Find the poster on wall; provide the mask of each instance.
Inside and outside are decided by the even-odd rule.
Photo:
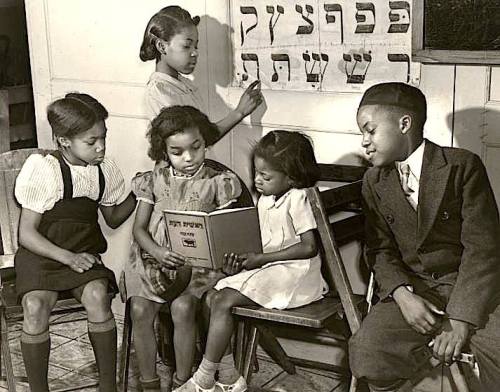
[[[252,80],[259,79],[263,89],[338,92],[362,91],[372,85],[384,81],[398,81],[417,84],[420,74],[420,64],[411,62],[411,1],[374,0],[367,2],[358,2],[350,0],[336,1],[301,1],[233,0],[231,4],[231,18],[234,71],[233,76],[233,86],[246,87]]]

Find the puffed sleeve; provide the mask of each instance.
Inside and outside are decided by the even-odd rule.
[[[228,172],[224,172],[214,177],[217,186],[216,193],[216,203],[219,209],[226,207],[237,199],[241,195],[242,191],[241,184],[239,179],[234,173]]]
[[[162,108],[181,104],[177,98],[177,94],[173,93],[169,90],[165,88],[161,88],[161,85],[160,85],[151,81],[148,85],[145,99],[146,103],[147,115],[150,120],[153,120],[160,112]]]
[[[293,189],[290,195],[290,201],[289,212],[296,235],[302,234],[317,227],[309,200],[307,198],[305,189]]]
[[[150,204],[154,204],[153,183],[153,174],[151,171],[136,174],[132,180],[131,187],[132,192],[136,195],[138,201],[142,201]]]
[[[125,184],[123,176],[121,171],[116,164],[112,159],[106,157],[101,165],[101,167],[105,180],[105,189],[102,198],[100,202],[103,206],[110,206],[115,205],[118,201],[123,195],[125,190]]]
[[[62,176],[59,165],[56,159],[49,156],[45,157],[39,154],[35,154],[28,157],[23,166],[16,180],[15,189],[15,197],[22,207],[36,212],[42,214],[46,211],[51,210],[56,202],[62,198]]]

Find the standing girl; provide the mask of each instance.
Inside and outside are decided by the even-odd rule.
[[[206,350],[202,362],[191,379],[175,391],[215,391],[215,384],[224,392],[242,392],[247,390],[246,383],[235,368],[230,346],[234,323],[231,311],[234,306],[245,305],[258,305],[268,308],[281,309],[299,307],[320,299],[327,290],[327,286],[321,275],[321,263],[315,238],[316,223],[304,188],[313,186],[319,177],[319,169],[315,159],[313,148],[308,139],[300,133],[281,131],[273,131],[260,140],[254,151],[255,186],[261,196],[258,202],[259,219],[264,253],[227,256],[225,262],[225,272],[233,275],[219,281],[208,297],[208,304],[211,310]],[[217,383],[214,376],[217,370],[220,374]]]
[[[21,338],[21,347],[31,392],[45,392],[49,391],[47,377],[50,346],[48,327],[49,316],[60,292],[69,291],[80,301],[87,311],[89,337],[94,350],[100,379],[99,391],[116,392],[116,327],[110,304],[109,292],[117,292],[114,273],[103,265],[100,255],[106,251],[107,244],[98,223],[98,209],[110,227],[115,228],[125,221],[135,208],[135,197],[131,194],[122,202],[117,204],[124,191],[124,180],[120,171],[114,162],[105,156],[106,125],[107,111],[97,100],[87,94],[71,93],[49,105],[48,118],[58,145],[57,151],[45,156],[38,154],[31,155],[25,162],[16,181],[15,196],[22,207],[19,228],[19,248],[15,257],[16,287],[22,302],[24,320]]]
[[[167,299],[171,300],[171,313],[174,325],[174,346],[176,362],[176,372],[173,384],[180,385],[189,379],[194,359],[196,339],[196,316],[201,296],[212,287],[221,276],[218,272],[194,267],[187,288],[174,300],[168,286],[168,279],[161,280],[160,269],[174,280],[185,277],[186,266],[184,257],[169,250],[162,211],[166,209],[181,210],[192,210],[209,212],[229,205],[241,195],[241,183],[234,173],[217,171],[204,165],[206,147],[212,144],[218,135],[217,129],[202,112],[190,106],[172,106],[163,109],[152,122],[148,133],[150,144],[149,155],[156,163],[153,171],[138,174],[132,181],[132,189],[139,201],[133,228],[134,238],[131,261],[125,268],[127,295],[131,300],[131,314],[133,325],[133,337],[140,371],[143,390],[160,391],[160,380],[156,372],[156,358],[157,350],[154,329],[154,319]]]
[[[151,118],[157,115],[162,108],[174,105],[190,105],[205,113],[207,112],[199,92],[192,82],[180,74],[188,75],[194,71],[198,57],[198,33],[197,28],[200,18],[191,16],[187,11],[178,6],[169,6],[162,9],[151,18],[146,28],[140,51],[140,59],[143,61],[156,60],[156,70],[151,76],[147,86],[146,99]],[[224,135],[249,114],[263,101],[258,81],[249,86],[242,96],[235,110],[231,111],[226,117],[216,123],[218,134],[217,140]]]

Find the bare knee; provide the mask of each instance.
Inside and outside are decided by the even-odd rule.
[[[24,320],[23,320],[25,332],[32,334],[38,334],[48,329],[48,322],[54,301],[32,292],[29,292],[23,296],[22,300],[23,314]]]
[[[214,313],[231,313],[232,309],[236,304],[235,297],[231,291],[224,289],[214,293],[211,302],[211,311]]]
[[[193,296],[189,295],[184,295],[177,298],[172,302],[170,310],[171,310],[172,319],[175,325],[182,325],[186,323],[190,323],[194,322],[199,303],[199,299]]]
[[[104,321],[110,317],[111,315],[110,297],[108,295],[108,285],[107,280],[98,280],[87,283],[82,295],[81,301],[87,312],[89,319],[93,321]]]
[[[153,302],[143,298],[133,297],[129,300],[131,301],[130,306],[131,306],[130,311],[132,323],[135,325],[153,325],[153,323],[160,306]]]

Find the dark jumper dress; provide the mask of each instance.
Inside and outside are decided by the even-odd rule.
[[[75,253],[87,252],[98,257],[107,250],[107,244],[98,222],[98,204],[102,197],[105,187],[105,180],[100,166],[98,166],[99,176],[99,196],[97,201],[84,197],[73,198],[73,187],[70,168],[57,150],[53,155],[58,159],[61,169],[64,187],[63,198],[56,203],[52,209],[43,213],[38,229],[39,233],[56,245]],[[102,264],[94,264],[92,268],[82,273],[75,272],[70,267],[55,260],[35,254],[20,245],[15,257],[16,285],[18,299],[31,290],[67,291],[78,287],[96,279],[107,278],[109,282],[109,292],[118,292],[114,273]]]

